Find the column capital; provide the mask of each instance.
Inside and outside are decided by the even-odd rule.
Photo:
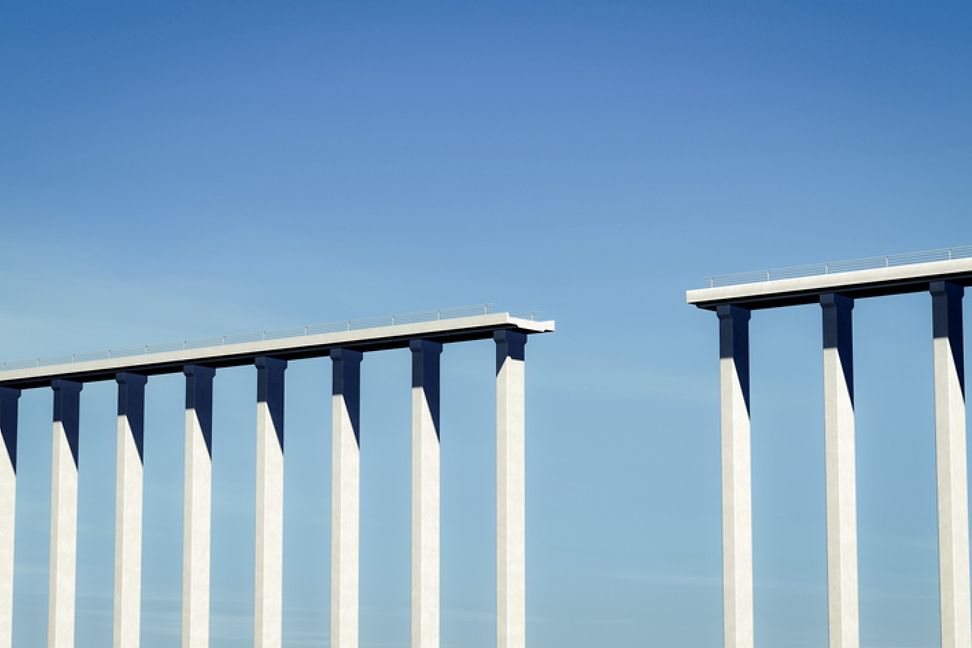
[[[330,350],[330,358],[334,361],[361,362],[363,358],[362,352],[357,351],[345,348],[335,348]]]
[[[183,372],[186,377],[189,378],[204,380],[212,380],[215,374],[215,368],[207,366],[194,364],[183,365]]]
[[[720,320],[739,320],[747,323],[751,317],[751,310],[747,308],[733,304],[721,304],[716,307],[716,314]]]
[[[820,303],[822,308],[830,308],[853,309],[854,305],[854,299],[850,297],[837,293],[824,293],[820,295]]]
[[[929,292],[935,297],[944,296],[955,299],[961,299],[964,295],[964,286],[952,282],[942,281],[934,281],[929,283]]]
[[[409,349],[414,353],[441,354],[443,344],[423,339],[414,339],[409,341]]]

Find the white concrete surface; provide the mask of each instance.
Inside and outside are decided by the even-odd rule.
[[[344,349],[332,349],[331,354],[333,369],[332,396],[332,507],[331,530],[331,613],[330,648],[357,648],[359,632],[359,582],[360,448],[360,373],[361,353]]]
[[[963,331],[962,305],[963,287],[939,282],[931,285],[933,308],[933,344],[935,387],[936,451],[938,500],[940,582],[941,648],[969,648],[972,644],[972,620],[970,616],[970,572],[969,555],[966,408],[964,392]]]
[[[441,344],[417,339],[411,343],[412,359],[412,506],[411,573],[411,648],[439,648],[440,616],[440,366]]]
[[[143,465],[144,401],[145,376],[123,373],[118,375],[118,402],[116,456],[116,477],[113,621],[113,648],[137,648],[140,642],[141,567],[142,549]]]
[[[494,330],[505,327],[512,327],[524,333],[542,333],[554,331],[555,325],[551,320],[543,322],[515,317],[508,313],[493,314],[462,317],[310,335],[186,349],[164,352],[132,355],[87,361],[0,371],[0,386],[16,386],[17,381],[43,381],[65,376],[109,378],[122,371],[149,374],[181,371],[182,366],[195,364],[222,365],[237,365],[250,364],[253,358],[259,356],[283,357],[289,354],[306,353],[310,356],[326,356],[331,348],[353,347],[357,351],[407,347],[411,339],[429,339],[442,342],[473,339],[490,339]]]
[[[184,473],[183,586],[181,644],[183,648],[209,648],[210,603],[211,523],[212,437],[212,404],[214,369],[202,366],[190,365],[185,367],[186,386]]]
[[[686,299],[689,304],[701,304],[709,302],[737,302],[793,293],[814,293],[839,292],[850,287],[856,289],[869,286],[894,285],[910,282],[924,282],[961,273],[972,273],[972,258],[957,259],[835,273],[709,288],[687,290]]]
[[[63,380],[55,380],[52,384],[54,405],[52,446],[51,529],[49,575],[48,648],[74,648],[77,513],[78,445],[81,383]]]
[[[19,389],[0,388],[0,648],[11,648],[12,642],[13,588],[14,566],[16,487],[16,455]]]
[[[257,371],[256,494],[256,505],[254,641],[255,648],[280,648],[282,640],[283,515],[284,479],[284,373],[287,365],[286,361],[267,357],[258,357],[255,361]]]
[[[497,432],[497,648],[526,648],[525,591],[525,347],[527,336],[515,331],[499,331],[494,334],[496,346]]]
[[[829,644],[831,648],[855,648],[859,647],[856,486],[852,324],[853,301],[840,295],[826,294],[821,297],[823,324],[823,352],[827,543]]]
[[[749,390],[749,311],[735,306],[720,306],[717,311],[720,323],[720,375],[723,541],[723,585],[724,641],[725,648],[753,648],[754,640],[753,621],[752,519]]]

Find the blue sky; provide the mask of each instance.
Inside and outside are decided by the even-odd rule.
[[[972,7],[960,2],[668,3],[610,1],[549,3],[176,3],[0,4],[0,357],[13,359],[486,301],[556,319],[559,331],[528,344],[528,634],[531,647],[715,646],[722,636],[716,318],[684,305],[684,292],[712,274],[970,243],[972,137]],[[914,295],[857,304],[856,319],[861,637],[868,648],[921,648],[938,643],[930,297]],[[821,352],[818,308],[801,307],[752,318],[756,644],[773,648],[824,646],[826,629]],[[471,342],[443,353],[443,647],[494,646],[494,473],[492,348]],[[363,364],[362,501],[362,648],[408,645],[409,360],[407,352],[385,352]],[[287,646],[328,645],[329,366],[313,359],[288,368],[284,640]],[[215,382],[213,646],[243,646],[251,639],[255,368],[220,371]],[[183,385],[175,376],[151,378],[147,395],[143,646],[173,646],[179,628]],[[77,645],[110,642],[115,385],[86,385],[82,399]],[[14,645],[35,647],[46,640],[51,393],[38,389],[21,398]]]

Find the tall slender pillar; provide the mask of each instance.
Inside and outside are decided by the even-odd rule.
[[[287,364],[285,360],[259,356],[255,361],[258,375],[257,386],[256,504],[254,643],[257,648],[280,648],[282,640],[283,508],[284,470],[284,374]]]
[[[944,282],[935,282],[930,285],[933,307],[936,443],[939,537],[941,636],[942,648],[969,648],[972,644],[972,622],[970,618],[970,590],[966,440],[966,414],[965,410],[962,301],[964,290],[960,285]]]
[[[525,592],[525,354],[526,334],[506,330],[494,333],[496,347],[497,416],[497,648],[524,648],[526,643]]]
[[[332,401],[332,509],[331,532],[331,613],[330,646],[334,648],[358,648],[359,592],[359,530],[360,410],[360,371],[362,353],[345,349],[333,349],[330,354],[333,366]]]
[[[19,389],[0,388],[0,468],[0,648],[9,648],[12,644],[12,622],[15,528],[17,432]]]
[[[752,648],[754,643],[752,553],[750,415],[749,357],[749,310],[731,305],[720,305],[717,310],[720,324],[721,442],[722,470],[724,644],[726,648]]]
[[[186,380],[184,475],[183,575],[182,648],[208,648],[209,640],[211,534],[212,419],[214,368],[197,365],[188,365],[183,368]]]
[[[146,376],[120,372],[116,378],[118,385],[117,420],[115,542],[114,571],[114,607],[113,644],[115,648],[136,648],[140,641],[140,627],[143,479],[144,397]]]
[[[80,398],[82,383],[58,379],[52,381],[53,398],[52,479],[51,532],[49,578],[49,611],[48,648],[74,648],[76,556],[78,463]]]
[[[411,648],[438,648],[440,624],[440,444],[440,419],[439,412],[440,390],[440,364],[441,344],[423,340],[415,340],[410,343],[412,354],[412,541],[411,586]]]
[[[857,648],[859,643],[855,439],[852,321],[853,300],[838,294],[823,294],[820,298],[823,320],[823,340],[827,530],[829,642],[830,648]]]

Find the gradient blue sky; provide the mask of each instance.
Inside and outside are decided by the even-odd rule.
[[[618,2],[505,3],[0,3],[0,356],[12,359],[487,301],[557,319],[559,332],[528,344],[528,635],[531,648],[716,647],[722,638],[716,318],[684,305],[684,290],[717,273],[972,243],[972,6],[964,2]],[[915,295],[857,304],[856,315],[861,634],[867,648],[924,648],[938,643],[930,298]],[[825,529],[819,308],[757,313],[752,322],[756,644],[766,648],[823,646],[826,641]],[[494,645],[494,400],[491,344],[470,342],[443,354],[443,647],[484,648]],[[407,351],[370,355],[363,366],[361,647],[408,646],[409,504],[409,363]],[[328,645],[329,366],[314,359],[288,368],[284,640],[287,646]],[[217,375],[215,407],[213,646],[244,646],[251,640],[255,369],[237,368]],[[143,646],[174,646],[179,631],[183,388],[180,376],[151,378],[147,395]],[[115,385],[86,385],[82,405],[77,645],[110,644]],[[46,632],[51,396],[38,389],[22,397],[14,645],[43,646]]]

